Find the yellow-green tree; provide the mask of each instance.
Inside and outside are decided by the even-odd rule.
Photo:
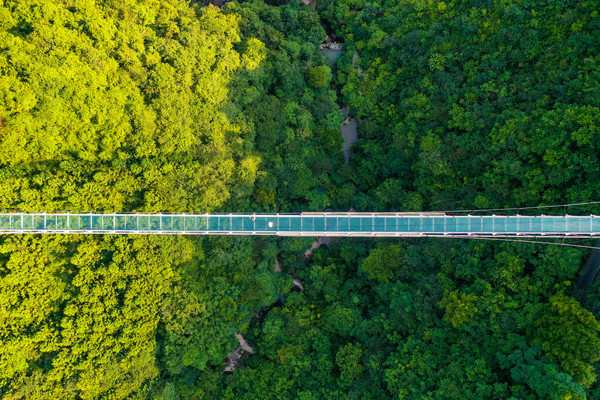
[[[532,343],[539,344],[547,357],[558,364],[566,371],[573,376],[576,381],[584,386],[590,386],[596,379],[593,363],[600,360],[600,325],[592,313],[582,307],[578,301],[563,294],[558,294],[551,297],[548,302],[542,306],[539,314],[533,322],[531,333],[532,337]]]

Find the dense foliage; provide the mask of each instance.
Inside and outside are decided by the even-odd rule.
[[[369,253],[370,241],[343,242],[317,253],[308,267],[298,272],[307,290],[289,295],[282,307],[271,311],[263,323],[254,325],[251,332],[260,354],[251,357],[243,370],[225,379],[218,397],[228,398],[377,399],[391,398],[466,399],[585,399],[587,389],[595,380],[593,363],[600,359],[598,332],[600,326],[593,315],[565,293],[581,261],[581,251],[556,249],[540,252],[532,245],[504,245],[492,247],[481,244],[456,244],[443,241],[397,243],[381,239]],[[395,254],[393,261],[382,255]]]
[[[483,208],[563,203],[597,200],[600,173],[598,130],[600,123],[600,84],[598,42],[600,36],[597,1],[557,2],[556,6],[538,5],[533,1],[477,1],[427,2],[389,1],[382,3],[359,0],[321,2],[324,14],[346,41],[339,79],[344,97],[354,115],[363,120],[360,129],[362,140],[358,147],[353,179],[361,209],[432,209]]]
[[[600,191],[599,5],[592,1],[411,1],[321,0],[316,12],[298,2],[253,0],[216,7],[173,0],[5,0],[0,6],[0,208],[114,211],[268,211],[341,210],[426,210],[520,206],[596,200]],[[0,237],[0,397],[10,399],[474,399],[599,399],[598,370],[600,355],[600,285],[573,297],[573,280],[589,253],[578,249],[523,244],[438,240],[338,240],[304,258],[310,238],[147,237],[25,236]],[[360,136],[348,165],[343,164],[339,109],[342,104],[360,121]],[[344,53],[336,66],[330,67],[317,51],[326,34],[321,21],[344,40]],[[223,358],[238,346],[235,333],[242,332],[255,350],[231,375],[223,375]],[[301,280],[305,290],[292,289],[292,276]],[[272,270],[277,259],[284,273]]]
[[[329,82],[312,84],[311,71],[329,70],[314,50],[324,35],[315,14],[307,9],[269,7],[261,3],[229,6],[224,12],[214,7],[190,7],[181,1],[108,2],[81,1],[6,1],[0,8],[0,141],[0,203],[3,208],[63,210],[210,211],[219,208],[323,207],[326,203],[316,187],[329,185],[331,170],[340,161],[337,111]],[[0,300],[0,396],[8,398],[94,398],[163,397],[203,395],[197,377],[211,365],[217,366],[236,345],[235,332],[245,330],[253,313],[290,290],[290,278],[270,272],[275,250],[272,241],[242,239],[39,237],[3,237],[1,245]],[[279,72],[294,69],[294,76]]]

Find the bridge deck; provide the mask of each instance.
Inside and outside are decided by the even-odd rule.
[[[0,233],[107,234],[147,234],[256,235],[301,236],[512,236],[524,235],[552,237],[575,236],[600,236],[600,216],[451,216],[440,213],[314,213],[290,214],[157,214],[41,213],[0,213]]]

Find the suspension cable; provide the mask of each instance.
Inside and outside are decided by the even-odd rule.
[[[495,241],[514,242],[524,243],[541,244],[563,246],[577,248],[600,250],[600,247],[594,246],[579,245],[575,244],[556,242],[549,242],[532,240],[522,239],[498,238],[483,237],[471,236],[464,236],[459,237],[453,236],[448,236],[444,238],[462,239],[483,240]]]
[[[522,210],[533,209],[550,208],[554,208],[576,206],[581,205],[600,204],[600,201],[591,201],[593,202],[588,202],[572,203],[556,205],[536,206],[521,207],[503,208],[476,209],[464,209],[448,211],[440,211],[443,212],[449,213],[468,212],[493,211],[503,211]]]

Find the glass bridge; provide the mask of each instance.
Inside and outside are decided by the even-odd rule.
[[[582,236],[587,237],[600,236],[600,216],[595,215],[583,216],[513,216],[491,215],[478,216],[468,215],[453,216],[442,213],[362,213],[356,212],[338,213],[332,212],[289,214],[202,214],[82,213],[46,213],[6,212],[0,214],[0,234],[30,233],[69,234],[172,234],[195,235],[247,235],[369,237],[378,236],[401,237],[417,237],[421,236],[444,237],[476,236],[487,237],[541,236],[546,237]]]

